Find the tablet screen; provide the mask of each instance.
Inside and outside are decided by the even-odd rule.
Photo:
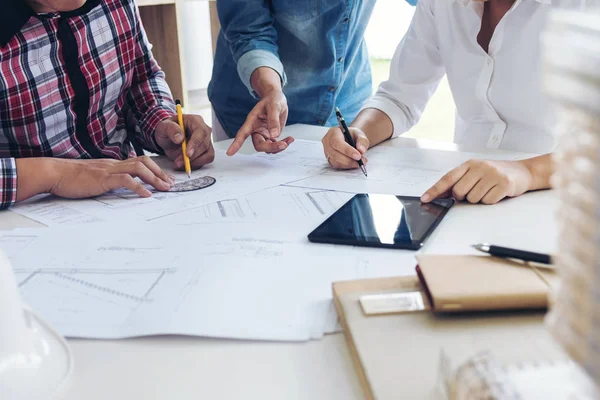
[[[361,246],[386,247],[412,249],[420,248],[424,241],[432,232],[454,203],[454,199],[440,199],[430,203],[422,203],[418,197],[370,194],[359,194],[354,197],[309,235],[309,240],[315,242],[356,245]]]

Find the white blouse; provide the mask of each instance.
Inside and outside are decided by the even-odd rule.
[[[382,84],[364,108],[376,108],[387,114],[392,119],[395,136],[404,133],[418,122],[427,102],[446,73],[456,106],[455,142],[479,147],[496,148],[541,154],[551,152],[555,145],[554,128],[556,118],[542,90],[541,37],[549,10],[556,7],[578,9],[600,4],[600,0],[517,0],[498,25],[489,44],[489,54],[485,52],[477,42],[484,4],[467,0],[419,0],[410,28],[396,50],[391,66],[390,79]]]

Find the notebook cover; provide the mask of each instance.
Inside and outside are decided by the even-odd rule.
[[[418,274],[424,285],[436,312],[444,312],[521,309],[540,309],[547,308],[550,288],[556,278],[554,270],[536,268],[528,264],[516,261],[487,256],[425,255],[417,256],[419,267]]]

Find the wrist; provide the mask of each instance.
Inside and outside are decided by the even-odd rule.
[[[263,98],[274,92],[282,92],[282,84],[280,75],[276,71],[269,67],[258,67],[252,74],[251,79],[251,83],[252,87],[259,97]]]
[[[393,125],[389,116],[383,112],[377,109],[365,109],[360,112],[356,118],[351,124],[350,126],[361,130],[368,139],[371,147],[373,147],[391,138],[393,134]]]
[[[20,201],[38,194],[47,193],[51,193],[53,188],[57,185],[60,178],[59,168],[57,166],[59,160],[51,158],[20,158],[16,160],[17,172],[17,200]]]
[[[516,161],[528,171],[529,175],[529,180],[528,191],[546,189],[550,188],[550,180],[553,170],[551,155],[542,156],[518,161]]]

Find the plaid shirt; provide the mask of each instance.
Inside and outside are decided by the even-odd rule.
[[[161,152],[153,136],[158,123],[174,114],[174,104],[163,74],[153,58],[134,0],[90,0],[76,11],[38,15],[22,0],[4,0],[0,17],[0,208],[7,208],[17,200],[17,172],[15,158],[24,157],[96,158],[125,159],[136,154],[131,142],[153,152]]]

